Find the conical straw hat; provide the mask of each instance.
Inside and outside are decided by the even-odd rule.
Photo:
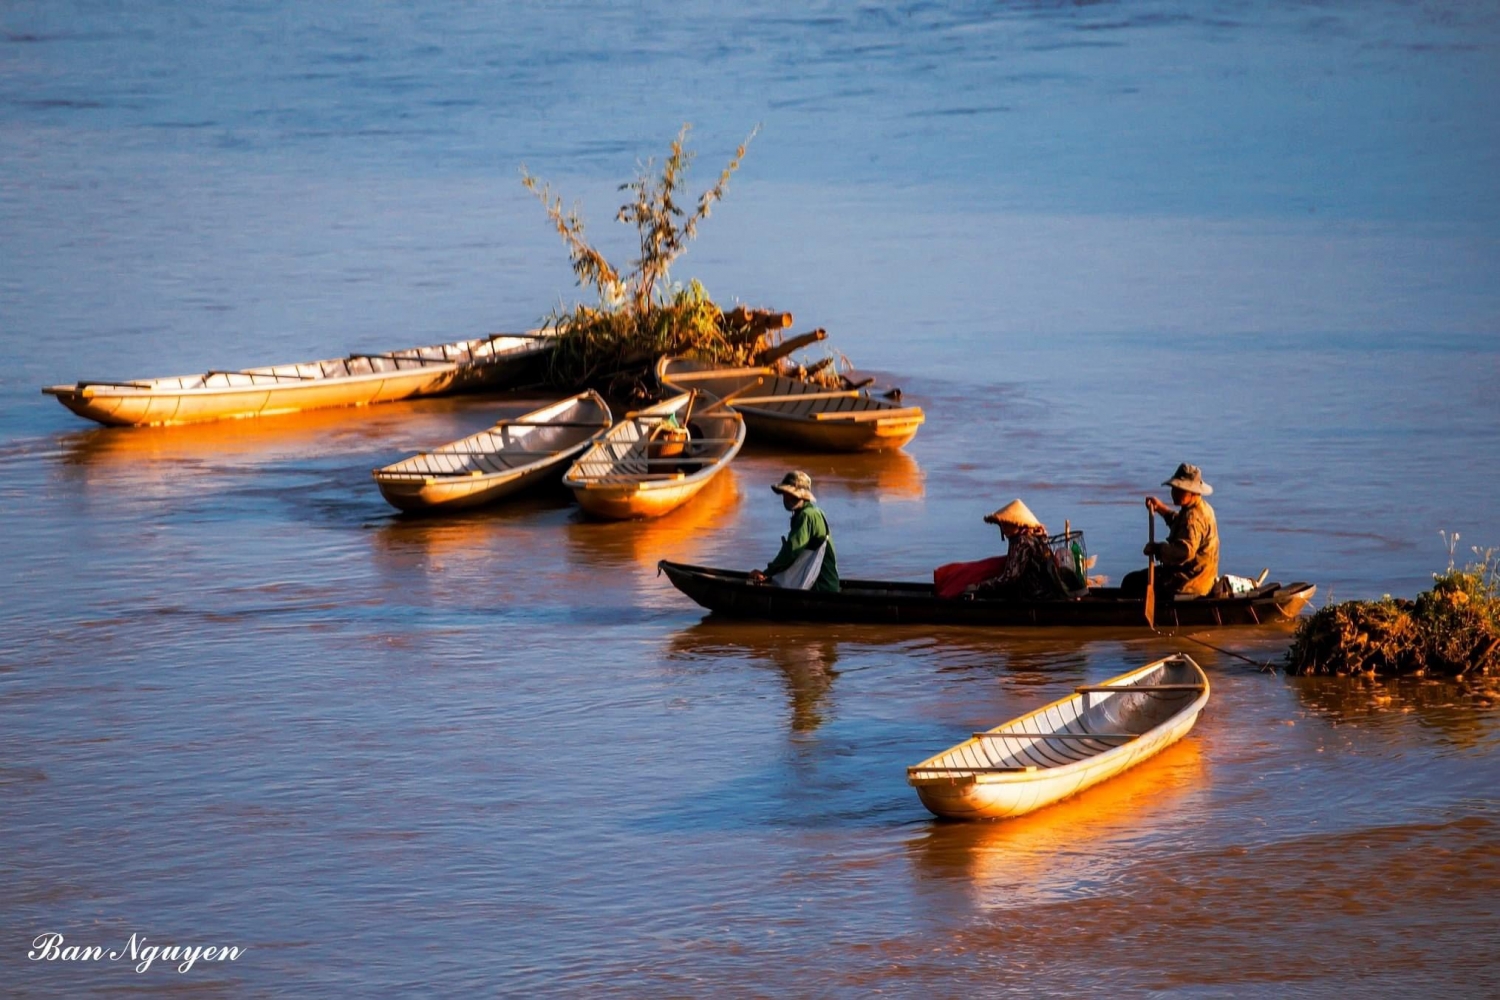
[[[1016,499],[998,510],[986,516],[984,520],[988,523],[1040,528],[1041,524],[1029,509],[1020,499]]]

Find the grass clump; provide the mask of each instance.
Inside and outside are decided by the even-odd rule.
[[[1459,677],[1500,675],[1500,562],[1494,549],[1472,549],[1478,559],[1459,570],[1453,566],[1451,541],[1448,571],[1434,575],[1433,587],[1412,600],[1387,596],[1378,601],[1351,601],[1327,606],[1299,624],[1286,660],[1288,671],[1295,674]]]
[[[739,147],[714,184],[689,207],[684,207],[686,175],[693,156],[685,145],[691,126],[683,125],[658,173],[649,161],[632,181],[620,186],[630,197],[616,212],[616,220],[636,227],[640,253],[628,270],[621,271],[584,237],[584,224],[577,210],[564,210],[561,198],[523,168],[523,185],[542,201],[548,216],[567,247],[578,285],[595,291],[598,302],[556,311],[546,321],[561,337],[552,357],[548,381],[557,386],[601,388],[614,395],[646,396],[655,359],[665,354],[678,354],[727,365],[747,365],[763,345],[763,336],[772,328],[780,329],[782,314],[742,309],[722,310],[695,279],[684,286],[671,282],[670,271],[726,191],[731,176],[738,170],[754,131]]]

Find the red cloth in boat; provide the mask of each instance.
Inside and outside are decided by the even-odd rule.
[[[934,570],[934,588],[937,598],[952,599],[962,596],[966,590],[1000,574],[1006,562],[1005,555],[972,562],[956,562],[943,565]]]

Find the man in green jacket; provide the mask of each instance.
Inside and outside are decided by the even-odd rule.
[[[764,570],[752,570],[748,577],[754,584],[769,584],[772,576],[787,570],[803,552],[824,546],[822,562],[817,578],[809,589],[814,591],[837,592],[840,588],[834,548],[825,513],[816,505],[810,477],[804,472],[794,471],[786,474],[772,489],[782,495],[785,508],[792,513],[789,534],[784,538],[780,550]]]

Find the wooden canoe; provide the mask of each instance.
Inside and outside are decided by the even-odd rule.
[[[73,385],[53,385],[42,389],[78,415],[109,425],[134,426],[176,424],[260,416],[332,407],[357,406],[403,399],[518,384],[539,374],[539,363],[556,344],[553,334],[534,331],[524,334],[496,334],[477,339],[380,353],[355,353],[346,357],[228,371],[218,369],[192,375],[106,381],[83,380]]]
[[[696,389],[722,398],[764,381],[732,402],[754,435],[814,451],[848,452],[899,449],[913,438],[926,418],[919,407],[905,406],[871,395],[867,390],[832,390],[824,386],[780,375],[771,367],[719,368],[685,358],[662,358],[657,365],[658,381],[665,387],[681,392]]]
[[[1002,627],[1055,627],[1146,628],[1143,598],[1122,597],[1117,588],[1094,588],[1081,598],[1026,602],[978,598],[950,600],[936,597],[931,583],[844,579],[838,592],[799,591],[751,584],[745,572],[663,561],[657,564],[674,586],[707,610],[730,617],[772,620],[899,624],[930,624]],[[1241,595],[1225,598],[1159,601],[1156,613],[1157,628],[1233,625],[1261,625],[1293,619],[1317,592],[1315,585],[1299,582],[1286,585],[1272,582]]]
[[[373,471],[372,475],[386,501],[404,511],[463,509],[483,505],[558,478],[594,437],[612,425],[609,407],[599,394],[591,390],[514,418],[502,420],[481,432]]]
[[[907,778],[926,807],[937,816],[956,819],[998,819],[1022,815],[1064,799],[1109,778],[1154,755],[1181,739],[1193,726],[1209,698],[1210,688],[1206,675],[1190,657],[1179,653],[1094,685],[1080,686],[1069,696],[980,734],[907,769]]]
[[[660,516],[686,503],[714,478],[740,450],[747,435],[743,418],[728,406],[717,406],[711,397],[685,393],[630,415],[593,442],[563,477],[584,510],[598,518],[630,519]],[[671,426],[669,416],[686,425],[689,435],[685,443],[664,447],[663,431]]]

